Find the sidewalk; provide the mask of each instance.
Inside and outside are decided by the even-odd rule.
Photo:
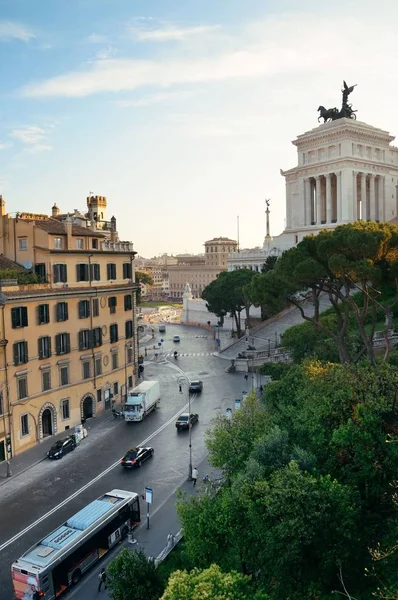
[[[73,426],[70,430],[60,432],[55,435],[44,438],[42,442],[38,443],[31,448],[17,455],[10,460],[10,464],[12,476],[7,478],[7,464],[5,460],[0,465],[0,487],[26,471],[35,465],[47,459],[46,453],[57,440],[67,436],[75,431]],[[104,423],[107,422],[113,418],[110,410],[97,417],[88,419],[84,425],[88,432],[88,437],[83,443],[89,442],[90,434],[90,430],[96,429]]]

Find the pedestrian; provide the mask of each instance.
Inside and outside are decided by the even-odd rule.
[[[195,466],[192,471],[192,475],[193,487],[195,487],[197,482],[198,475],[198,471]]]
[[[103,583],[105,588],[106,590],[107,588],[107,582],[106,584],[107,579],[107,575],[105,569],[106,568],[102,568],[99,574],[99,578],[98,593],[101,589]]]
[[[259,390],[262,395],[263,392],[263,385],[260,385]]]
[[[248,373],[245,373],[244,378],[247,383],[248,380]]]

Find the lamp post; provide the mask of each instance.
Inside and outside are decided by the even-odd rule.
[[[188,481],[192,481],[192,437],[191,435],[192,425],[190,421],[191,409],[191,396],[189,392],[189,386],[188,389],[188,407],[189,419],[188,423],[189,439],[189,460],[188,477]],[[182,390],[182,387],[185,383],[185,381],[188,381],[188,387],[190,382],[187,376],[179,376],[178,381],[179,389]]]
[[[132,350],[133,346],[132,346],[131,342],[126,342],[125,345],[125,402],[127,402],[128,388],[128,377],[127,373],[128,355],[128,350]]]

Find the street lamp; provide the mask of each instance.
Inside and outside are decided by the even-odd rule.
[[[128,355],[128,351],[133,349],[132,343],[130,342],[126,342],[125,345],[125,400],[127,403],[127,399],[128,391],[127,393],[128,387],[128,378],[127,371]]]
[[[188,477],[188,481],[192,481],[192,439],[191,435],[192,425],[190,421],[191,409],[191,395],[189,391],[189,386],[188,389],[188,411],[189,415],[188,419],[189,443],[189,460]],[[182,387],[186,380],[190,385],[190,380],[185,376],[180,376],[178,379],[179,388],[182,392]]]

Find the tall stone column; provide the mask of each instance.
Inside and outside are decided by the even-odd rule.
[[[305,223],[306,227],[311,225],[312,217],[312,195],[311,182],[309,178],[305,179],[304,178],[305,198]]]
[[[342,217],[341,195],[341,171],[340,171],[336,173],[336,190],[337,208],[336,206],[337,212],[337,224],[341,223]]]
[[[359,219],[359,205],[358,199],[357,178],[357,172],[353,171],[353,221],[355,221]]]
[[[321,178],[322,177],[318,176],[315,178],[316,182],[316,217],[315,222],[319,225],[321,224],[322,212],[322,197],[321,182]]]
[[[368,177],[370,177],[370,193],[369,202],[370,216],[370,220],[374,221],[376,218],[376,178],[374,174],[372,174]]]
[[[325,175],[326,179],[326,222],[331,224],[332,220],[332,196],[331,177],[332,175],[333,174],[329,173]]]
[[[366,187],[366,173],[361,173],[361,219],[366,221],[367,217],[367,208]]]

